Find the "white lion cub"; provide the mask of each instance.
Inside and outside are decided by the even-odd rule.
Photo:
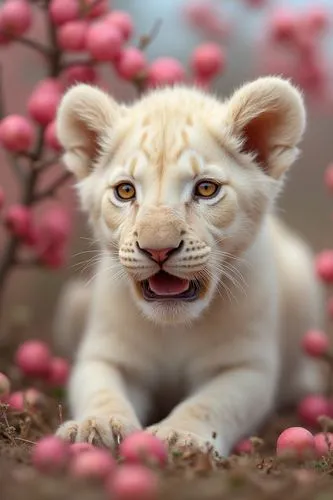
[[[82,84],[70,89],[64,97],[58,112],[57,131],[65,151],[64,162],[77,178],[80,199],[100,246],[100,258],[91,292],[86,301],[85,326],[69,387],[70,405],[74,420],[66,422],[59,428],[58,435],[71,441],[92,441],[112,448],[126,435],[147,425],[157,404],[166,411],[163,419],[146,429],[172,445],[190,445],[203,450],[209,442],[222,455],[228,454],[237,440],[253,432],[277,404],[289,402],[321,386],[321,376],[316,366],[302,355],[298,342],[306,329],[319,326],[321,321],[320,292],[313,273],[309,248],[272,215],[275,200],[282,186],[285,173],[297,157],[306,119],[301,94],[288,82],[276,77],[265,77],[244,85],[224,102],[195,89],[178,87],[155,90],[130,106],[119,104],[99,89]]]

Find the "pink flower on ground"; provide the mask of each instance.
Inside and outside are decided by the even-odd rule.
[[[321,416],[329,416],[329,403],[327,399],[321,395],[309,395],[304,398],[298,405],[298,414],[301,421],[306,425],[311,427],[315,427],[319,425],[318,418]]]
[[[162,441],[148,432],[140,431],[131,434],[124,439],[120,445],[119,450],[119,454],[126,462],[139,463],[146,461],[153,461],[161,465],[165,465],[167,461],[168,457],[167,449]]]
[[[278,438],[277,443],[277,455],[279,456],[287,454],[295,455],[299,457],[303,457],[314,452],[314,438],[312,434],[304,428],[300,427],[292,427],[283,431]]]
[[[106,481],[106,489],[112,498],[116,498],[118,500],[153,500],[157,498],[158,486],[158,480],[156,474],[151,470],[143,466],[137,465],[125,465],[117,468],[112,476]]]
[[[333,434],[331,433],[326,433],[322,432],[315,435],[314,438],[315,449],[319,458],[325,456],[329,455],[333,450]]]
[[[85,452],[76,454],[72,459],[70,466],[70,473],[72,476],[84,478],[92,478],[104,480],[113,473],[116,467],[116,463],[110,452],[97,448],[89,450]]]
[[[251,454],[253,451],[253,445],[250,439],[244,439],[239,442],[238,442],[234,448],[234,452],[238,454]]]
[[[38,441],[32,450],[32,462],[36,469],[44,473],[53,473],[64,469],[68,463],[69,457],[69,445],[60,439],[54,436],[49,436]]]
[[[67,383],[70,371],[69,363],[66,359],[58,357],[54,357],[56,358],[52,358],[49,369],[49,373],[47,378],[47,382],[51,385],[55,387],[64,387]]]

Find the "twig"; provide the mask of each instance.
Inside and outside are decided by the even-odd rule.
[[[40,53],[45,57],[49,57],[51,54],[50,55],[50,50],[45,46],[34,40],[21,36],[17,36],[11,35],[11,34],[4,31],[0,31],[0,35],[2,35],[9,38],[14,40],[16,42],[26,46]]]
[[[155,21],[149,33],[141,36],[139,40],[138,48],[141,50],[145,50],[156,38],[157,37],[160,30],[163,22],[161,18],[160,18]]]
[[[54,181],[44,190],[39,193],[36,193],[34,197],[33,203],[37,203],[44,199],[52,196],[55,195],[57,190],[65,184],[67,180],[69,180],[72,176],[73,175],[69,172],[65,172],[61,175]]]

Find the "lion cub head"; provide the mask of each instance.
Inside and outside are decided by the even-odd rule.
[[[305,111],[300,93],[288,82],[276,77],[265,77],[243,86],[229,99],[222,102],[195,89],[179,87],[156,90],[130,106],[121,105],[99,89],[83,84],[71,88],[64,97],[58,112],[57,127],[59,139],[65,150],[64,161],[77,178],[80,198],[102,247],[124,272],[120,274],[128,283],[138,306],[146,316],[157,322],[187,322],[199,317],[228,279],[233,281],[235,258],[244,253],[253,242],[265,216],[269,211],[281,184],[283,175],[299,153],[297,147],[305,127]]]

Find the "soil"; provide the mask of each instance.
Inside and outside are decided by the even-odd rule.
[[[278,459],[275,454],[275,446],[277,437],[282,430],[291,425],[300,425],[294,409],[284,413],[272,416],[269,421],[259,434],[260,439],[254,440],[255,446],[254,451],[251,455],[233,456],[217,461],[209,454],[197,454],[188,449],[176,454],[170,454],[170,463],[166,469],[157,471],[160,481],[160,488],[158,500],[248,500],[279,500],[284,498],[290,500],[331,500],[333,496],[333,452],[331,457],[311,459],[304,461]],[[30,462],[31,447],[40,437],[50,434],[67,414],[60,391],[46,394],[37,408],[27,408],[24,412],[10,411],[6,405],[0,406],[0,500],[59,500],[111,500],[106,495],[101,484],[75,480],[64,473],[54,476],[42,475],[33,468]],[[4,367],[14,384],[14,389],[29,385],[29,381],[23,380],[9,362],[12,352],[0,353],[0,368]]]

